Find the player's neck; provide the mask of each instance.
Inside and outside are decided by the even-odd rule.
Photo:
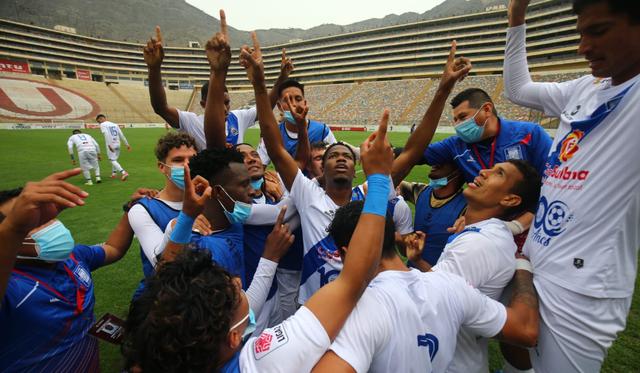
[[[174,185],[171,181],[167,181],[164,188],[162,190],[157,196],[157,198],[168,201],[173,202],[181,202],[183,199],[183,191]]]
[[[493,116],[487,121],[485,129],[483,133],[481,141],[489,139],[491,139],[499,134],[499,118]]]
[[[445,199],[450,197],[456,193],[457,193],[460,188],[460,186],[456,183],[452,183],[450,182],[444,187],[436,189],[433,189],[433,194],[436,198],[441,199]]]
[[[214,231],[223,230],[229,227],[230,223],[224,214],[223,210],[218,201],[212,200],[211,203],[206,204],[204,209],[203,214],[208,220],[211,225],[211,229]]]
[[[387,271],[411,271],[402,260],[399,256],[395,255],[392,259],[382,258],[379,264],[376,275],[382,272]]]
[[[336,183],[329,181],[325,179],[325,190],[328,196],[339,206],[343,206],[350,202],[352,197],[352,183]]]
[[[498,216],[498,211],[496,211],[496,208],[480,208],[473,206],[469,204],[466,211],[464,216],[465,218],[465,225],[469,225],[493,218]]]
[[[631,68],[619,74],[612,78],[611,82],[613,86],[616,86],[624,83],[640,74],[640,65],[638,64],[633,64]]]

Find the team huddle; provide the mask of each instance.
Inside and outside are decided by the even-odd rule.
[[[384,110],[376,130],[359,147],[338,141],[327,124],[307,119],[309,107],[302,83],[289,77],[295,66],[283,49],[280,74],[268,91],[258,36],[252,32],[253,46],[242,46],[239,59],[254,90],[256,106],[232,111],[225,81],[232,60],[225,13],[220,11],[221,29],[205,44],[211,74],[201,93],[202,116],[168,106],[160,72],[164,55],[160,28],[144,48],[152,108],[174,129],[157,140],[155,167],[166,177],[161,190],[140,187],[123,206],[125,213],[102,245],[79,245],[57,216],[64,209],[84,205],[87,193],[64,180],[82,173],[88,186],[100,181],[100,148],[94,138],[76,129],[68,141],[69,154],[76,147],[81,168],[60,172],[17,189],[0,192],[0,371],[99,371],[98,338],[104,338],[105,320],[95,322],[92,271],[122,259],[137,236],[143,276],[131,298],[130,309],[118,336],[126,371],[305,372],[488,372],[489,366],[488,339],[498,339],[505,362],[503,372],[599,372],[611,344],[625,327],[634,288],[640,242],[640,170],[632,140],[639,138],[640,62],[640,13],[630,0],[573,0],[581,37],[579,51],[588,61],[593,74],[565,83],[533,83],[527,61],[525,15],[529,0],[510,0],[504,64],[504,95],[514,103],[542,111],[561,120],[554,139],[537,124],[502,117],[483,87],[469,88],[451,97],[456,84],[473,71],[472,60],[458,55],[453,41],[440,81],[421,122],[413,129],[404,147],[392,148],[386,134],[391,113]],[[119,127],[98,115],[114,177],[129,177],[118,160],[121,139],[131,149]],[[431,142],[449,102],[456,134],[439,142]],[[415,165],[430,164],[431,170],[425,183],[404,181]],[[244,142],[245,131],[258,123],[262,140],[257,147]],[[367,182],[354,186],[358,162]]]

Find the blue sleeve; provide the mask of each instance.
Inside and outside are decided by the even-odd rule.
[[[104,265],[105,261],[105,251],[101,245],[86,246],[88,245],[76,245],[73,251],[73,254],[78,261],[84,263],[88,266],[91,271],[93,271],[99,268]]]
[[[540,126],[537,124],[532,132],[532,136],[530,152],[531,160],[532,165],[536,168],[541,176],[542,176],[545,170],[546,166],[545,166],[552,143],[552,140],[549,134]]]
[[[424,158],[427,164],[432,165],[437,165],[447,163],[453,161],[453,143],[452,139],[456,138],[454,136],[441,141],[434,143],[430,144],[424,154]]]

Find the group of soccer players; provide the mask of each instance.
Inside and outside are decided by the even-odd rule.
[[[423,118],[402,148],[392,149],[386,136],[390,112],[383,111],[378,128],[359,148],[337,141],[326,124],[307,119],[308,107],[302,84],[288,77],[295,67],[283,50],[280,76],[268,92],[258,37],[252,32],[253,47],[242,46],[239,59],[255,92],[256,107],[231,112],[225,81],[231,57],[225,14],[221,11],[221,29],[204,47],[212,73],[202,95],[203,116],[168,107],[159,72],[164,55],[160,28],[143,49],[148,68],[151,106],[175,129],[157,140],[155,166],[166,178],[161,190],[140,188],[123,207],[125,213],[104,244],[79,246],[57,216],[64,209],[83,205],[88,193],[64,181],[82,170],[64,171],[0,194],[0,367],[2,371],[98,371],[98,336],[120,343],[126,370],[134,372],[179,371],[262,372],[488,372],[488,338],[499,339],[507,372],[599,372],[607,351],[626,322],[634,286],[640,242],[640,171],[632,141],[640,137],[637,123],[640,73],[640,13],[630,0],[573,0],[581,38],[579,52],[586,56],[593,74],[564,83],[534,83],[530,79],[525,46],[527,0],[511,0],[504,67],[505,95],[514,102],[561,118],[554,140],[536,124],[503,119],[482,87],[469,89],[448,100],[456,83],[472,71],[471,60],[457,56],[454,40],[439,85]],[[94,323],[92,271],[123,258],[135,235],[138,239],[144,277],[133,295],[123,332],[112,321]],[[456,135],[431,144],[447,100],[452,106]],[[415,164],[431,164],[428,184],[403,181]],[[244,132],[258,120],[262,139],[258,148],[243,142]],[[95,140],[85,137],[76,145],[96,150],[95,156],[79,155],[81,162],[93,164],[99,153]],[[364,185],[353,185],[357,161],[367,176]],[[279,124],[272,112],[276,104],[283,117]],[[414,219],[406,201],[415,204]],[[264,170],[270,161],[276,172]]]

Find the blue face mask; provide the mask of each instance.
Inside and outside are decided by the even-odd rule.
[[[228,211],[219,199],[218,200],[223,209],[224,214],[227,218],[231,224],[243,224],[249,218],[252,209],[251,204],[246,203],[234,200],[226,191],[222,186],[218,185],[220,188],[234,204],[233,212]]]
[[[454,127],[456,133],[460,139],[466,143],[475,143],[481,140],[484,130],[484,123],[482,127],[476,123],[475,118],[481,110],[480,108],[472,117],[460,123]]]
[[[229,332],[241,325],[248,319],[249,321],[247,326],[244,331],[242,336],[243,342],[247,342],[246,341],[256,329],[256,321],[255,316],[253,310],[249,307],[249,313],[241,320],[237,322],[237,323],[230,327]]]
[[[429,186],[430,186],[434,189],[439,189],[445,187],[452,180],[459,176],[456,172],[455,176],[454,174],[449,175],[445,177],[434,179],[430,179]],[[454,175],[453,177],[450,175]]]
[[[255,190],[261,190],[261,188],[264,183],[264,178],[261,178],[257,180],[251,180],[250,183],[251,187]]]
[[[38,259],[48,261],[62,261],[68,258],[73,250],[75,243],[70,231],[60,221],[56,220],[54,223],[42,229],[31,235],[31,237],[35,242],[35,248],[38,255],[34,258],[21,256],[19,257],[23,259]]]
[[[162,163],[164,165],[171,168],[170,180],[180,189],[183,190],[185,189],[184,176],[184,166],[175,166]]]
[[[292,111],[287,110],[285,111],[284,112],[284,117],[285,121],[286,121],[292,124],[296,124],[296,121],[294,117],[291,112]]]

